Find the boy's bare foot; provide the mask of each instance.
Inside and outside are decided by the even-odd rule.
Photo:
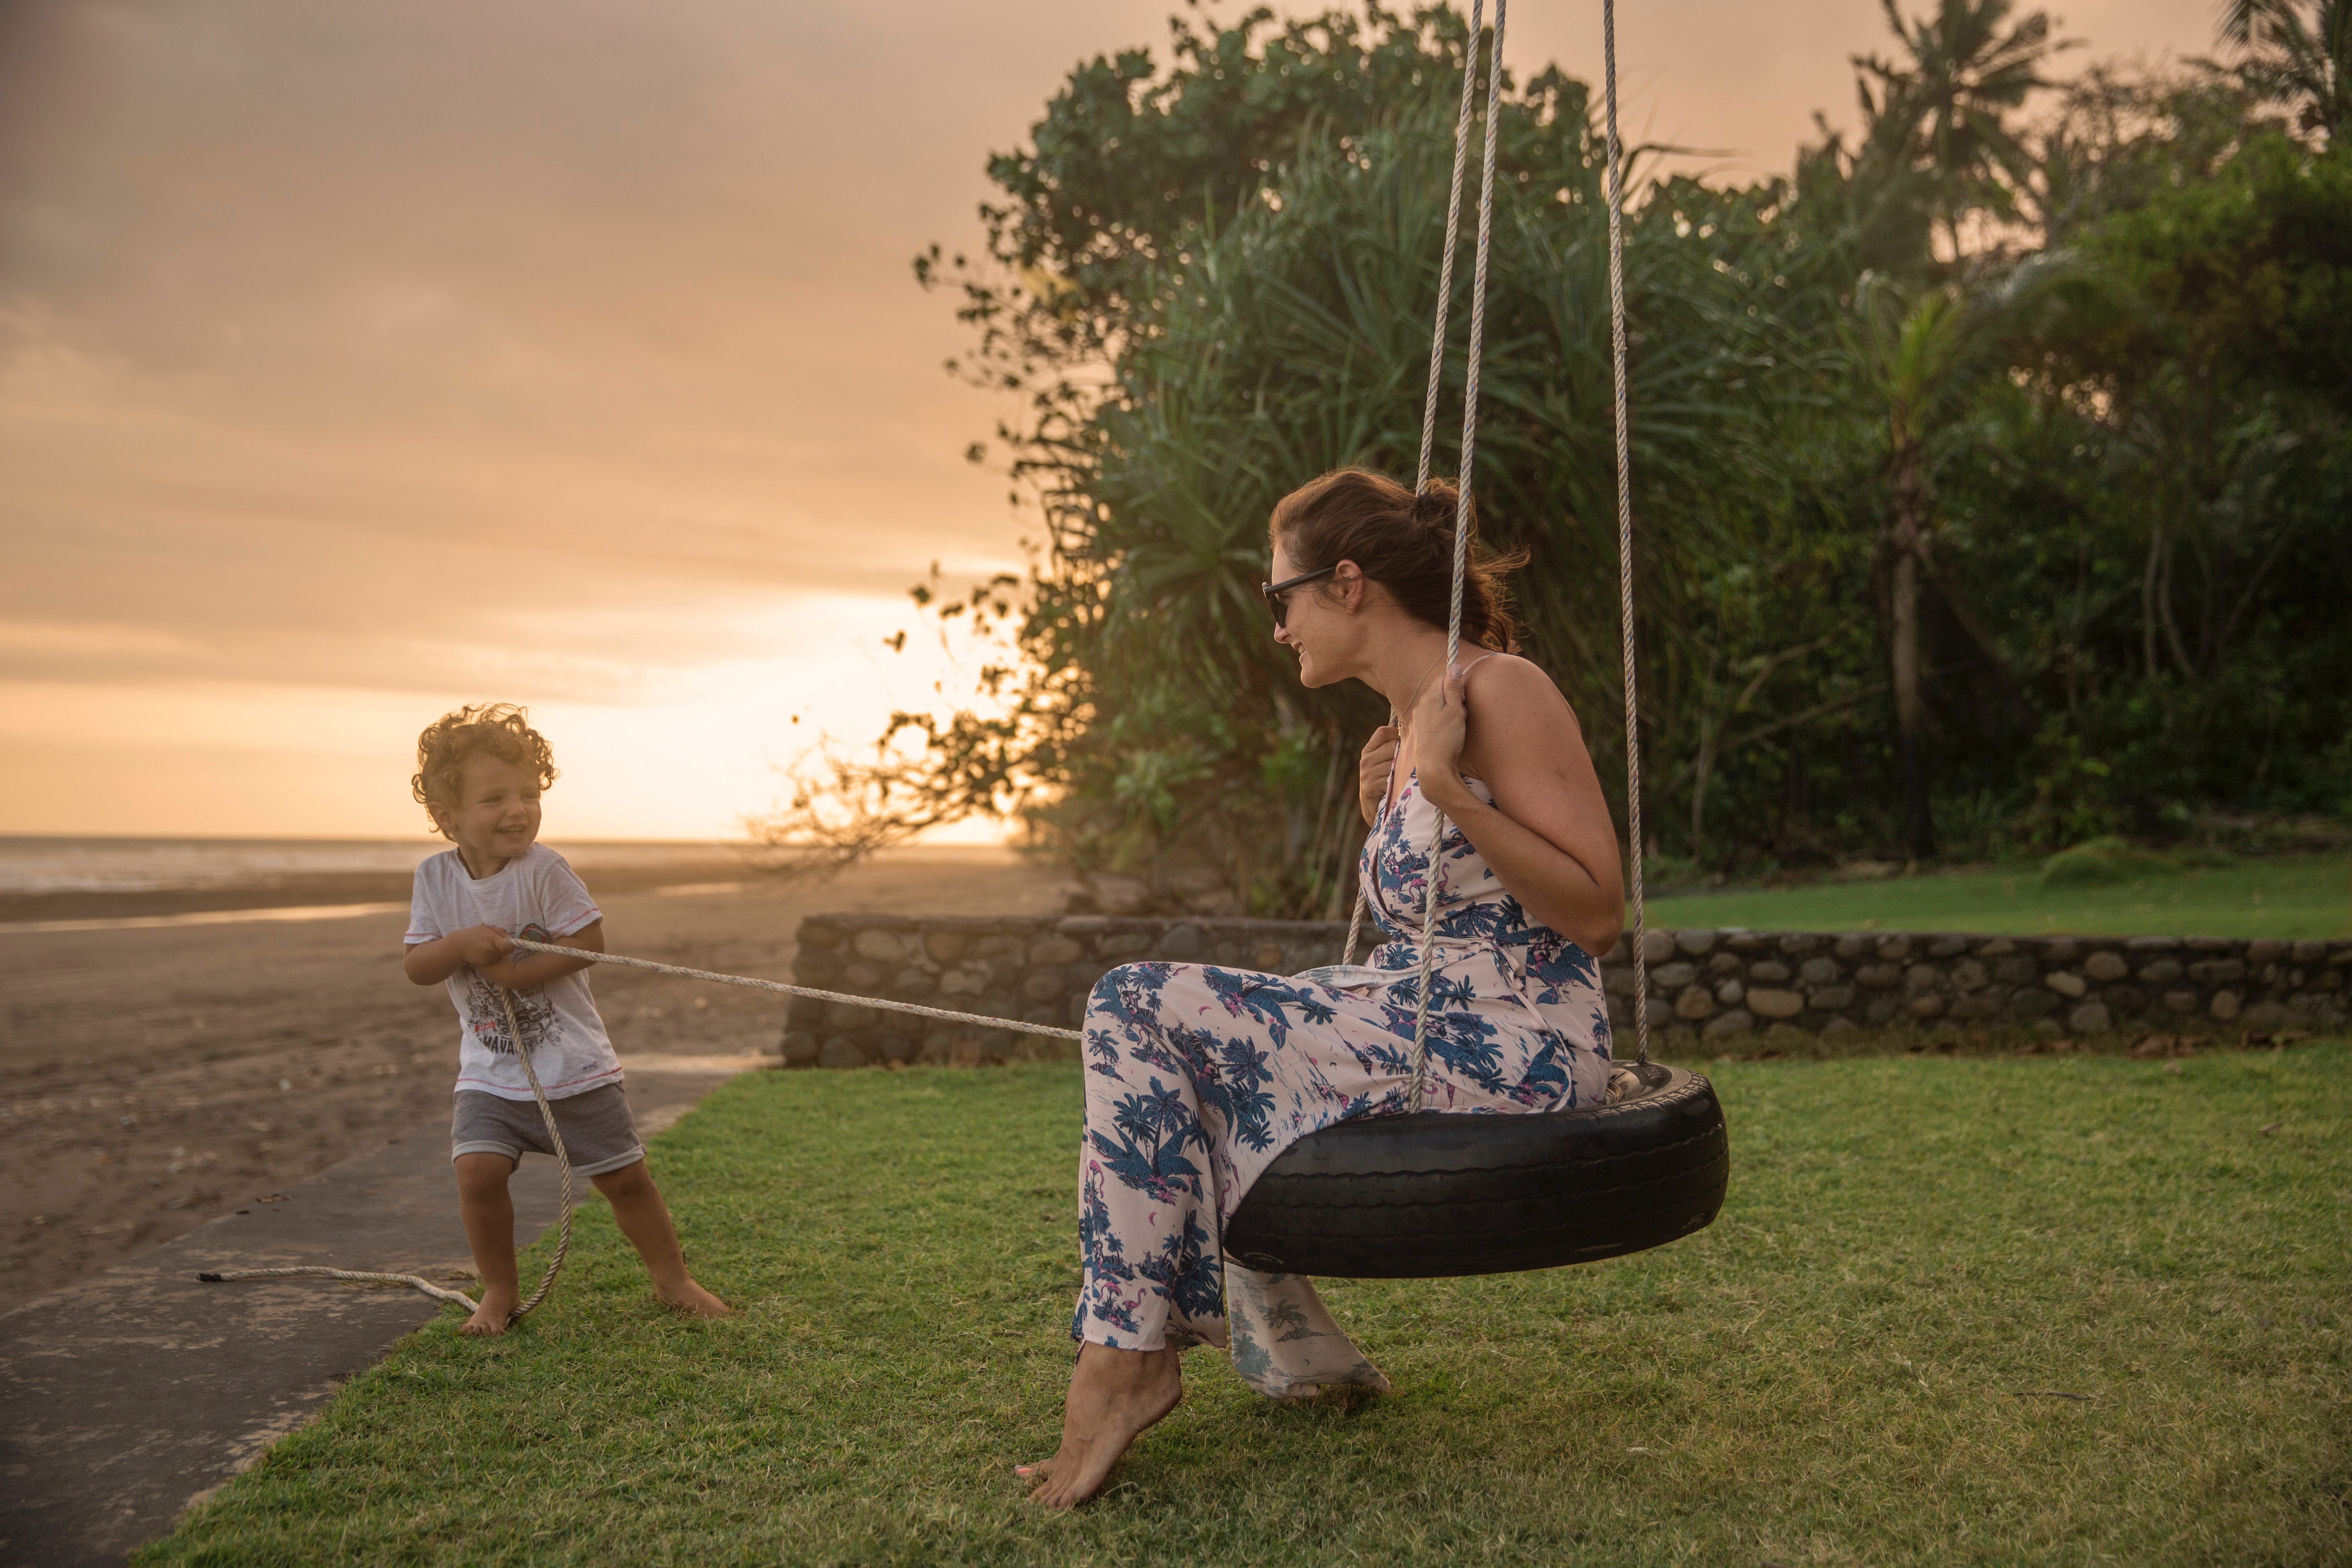
[[[479,1305],[472,1315],[461,1327],[459,1331],[467,1335],[485,1336],[499,1335],[507,1331],[510,1316],[519,1300],[519,1293],[512,1291],[499,1291],[485,1288]]]
[[[733,1316],[733,1309],[689,1278],[681,1288],[670,1291],[656,1286],[656,1298],[665,1305],[689,1316],[709,1319],[719,1319]]]
[[[1072,1509],[1093,1496],[1135,1438],[1174,1409],[1182,1399],[1179,1352],[1173,1347],[1150,1352],[1118,1350],[1089,1342],[1082,1344],[1066,1402],[1065,1424],[1059,1450],[1050,1461],[1016,1468],[1016,1474],[1039,1480],[1030,1499],[1048,1507]]]

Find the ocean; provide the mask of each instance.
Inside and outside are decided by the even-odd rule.
[[[425,837],[366,839],[260,839],[0,836],[0,894],[164,892],[264,887],[323,876],[362,874],[404,875],[424,858],[447,847],[443,841]],[[710,842],[550,842],[584,873],[599,870],[656,872],[667,867],[700,868],[734,857],[740,847]]]

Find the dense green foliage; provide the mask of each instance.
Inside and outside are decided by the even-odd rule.
[[[698,1274],[743,1310],[736,1321],[696,1323],[664,1315],[601,1205],[583,1212],[567,1271],[550,1304],[500,1341],[465,1340],[452,1312],[350,1382],[326,1408],[138,1556],[142,1563],[663,1564],[1462,1563],[2338,1563],[2348,1529],[2343,1389],[2352,1302],[2342,1203],[2352,1171],[2352,1054],[2333,1043],[2164,1063],[2103,1057],[1712,1065],[1737,1151],[1727,1209],[1712,1227],[1665,1248],[1583,1268],[1474,1279],[1326,1282],[1333,1312],[1398,1384],[1389,1398],[1280,1406],[1247,1390],[1212,1351],[1186,1356],[1187,1402],[1139,1442],[1099,1501],[1074,1517],[1027,1506],[1011,1468],[1051,1446],[1070,1362],[1076,1067],[747,1074],[655,1142],[652,1154]]]
[[[2256,10],[2236,64],[2155,79],[2100,68],[2053,84],[2061,39],[2006,0],[1944,0],[1916,21],[1890,10],[1897,55],[1857,60],[1864,128],[1801,151],[1791,176],[1738,188],[1638,176],[1627,229],[1645,800],[1654,848],[1680,863],[1747,871],[1857,855],[1993,857],[2107,834],[2178,835],[2206,812],[2352,813],[2352,155],[2294,100],[2295,79]],[[1035,573],[944,604],[1005,640],[984,701],[948,716],[901,716],[894,750],[829,781],[843,843],[869,844],[961,814],[1015,812],[1080,865],[1140,873],[1169,893],[1275,912],[1336,911],[1353,860],[1352,758],[1378,711],[1362,689],[1302,691],[1257,603],[1268,510],[1287,489],[1341,463],[1413,470],[1466,25],[1447,8],[1278,23],[1261,11],[1219,31],[1179,21],[1165,64],[1141,50],[1078,68],[1021,151],[996,158],[984,258],[923,258],[923,279],[958,289],[979,340],[965,373],[1032,399],[996,445],[1051,525]],[[1550,69],[1511,88],[1504,114],[1477,489],[1489,537],[1533,552],[1518,590],[1528,647],[1574,702],[1612,795],[1622,793],[1602,163],[1586,88]],[[1460,268],[1436,467],[1456,449],[1467,266]]]

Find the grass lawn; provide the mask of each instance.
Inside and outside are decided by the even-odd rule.
[[[1049,1452],[1069,1362],[1076,1068],[769,1073],[737,1079],[657,1142],[656,1161],[701,1278],[746,1310],[738,1321],[696,1325],[661,1314],[601,1205],[589,1210],[553,1304],[502,1342],[463,1341],[450,1313],[347,1385],[324,1413],[138,1557],[140,1563],[1576,1563],[1580,1564],[2342,1563],[2351,1552],[2352,1047],[2334,1040],[2295,1049],[2147,1063],[2109,1057],[1716,1064],[1736,1161],[1729,1205],[1714,1227],[1666,1249],[1577,1269],[1455,1281],[1329,1283],[1333,1311],[1399,1384],[1393,1397],[1280,1407],[1245,1390],[1215,1352],[1187,1356],[1188,1403],[1140,1443],[1096,1507],[1055,1517],[1026,1506],[1009,1466]]]
[[[2337,852],[2243,859],[2234,865],[2158,875],[2119,886],[2043,889],[2037,864],[2002,869],[1932,873],[1877,880],[1660,898],[1647,906],[1651,922],[1668,927],[1743,927],[1753,930],[1837,931],[1864,930],[2015,934],[2163,935],[2324,940],[2352,939],[2352,854]]]

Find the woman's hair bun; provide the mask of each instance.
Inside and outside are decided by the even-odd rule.
[[[1347,560],[1354,563],[1369,581],[1381,584],[1408,615],[1440,628],[1450,620],[1451,576],[1461,498],[1454,483],[1435,479],[1419,494],[1396,479],[1365,468],[1347,468],[1327,473],[1284,498],[1275,508],[1269,529],[1276,541],[1287,544],[1293,570],[1312,573]],[[1478,544],[1478,519],[1474,506],[1465,521],[1468,538],[1462,628],[1467,642],[1502,651],[1517,651],[1517,625],[1508,604],[1507,578],[1528,559],[1523,551],[1500,555]]]

